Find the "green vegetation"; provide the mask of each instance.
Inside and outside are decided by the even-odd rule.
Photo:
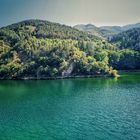
[[[130,30],[117,34],[119,35],[117,35],[113,36],[109,41],[113,44],[116,45],[119,50],[120,51],[115,52],[111,52],[109,57],[112,58],[109,63],[111,64],[114,68],[123,70],[136,69],[140,69],[140,28],[135,28]]]
[[[140,52],[140,28],[136,28],[129,30],[121,33],[112,37],[110,40],[111,43],[115,43],[120,49],[127,49],[134,50]]]
[[[117,71],[113,69],[135,69],[140,67],[140,54],[138,50],[134,49],[124,48],[118,47],[116,42],[112,44],[105,41],[94,35],[89,34],[78,30],[68,26],[57,24],[59,23],[52,23],[47,21],[37,20],[28,20],[2,28],[0,30],[0,79],[7,79],[34,78],[41,79],[39,78],[56,77],[61,77],[91,75],[103,75],[118,76]]]

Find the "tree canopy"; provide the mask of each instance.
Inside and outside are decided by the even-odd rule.
[[[136,69],[140,68],[140,63],[139,42],[139,38],[136,37],[140,34],[139,33],[138,29],[135,36],[133,32],[134,39],[132,39],[131,33],[127,32],[124,34],[129,34],[125,36],[130,36],[129,39],[123,39],[121,41],[120,34],[119,34],[117,39],[116,35],[109,43],[107,41],[103,40],[98,37],[78,30],[68,26],[41,20],[28,20],[22,22],[5,27],[0,29],[0,79],[8,79],[30,77],[38,78],[47,77],[51,77],[83,75],[116,75],[116,71],[113,69]],[[130,44],[129,46],[129,41],[132,41],[132,48]],[[134,41],[137,43],[136,47],[134,46]],[[123,46],[124,40],[127,43]]]

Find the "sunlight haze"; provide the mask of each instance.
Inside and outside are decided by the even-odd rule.
[[[48,20],[54,22],[56,22],[73,26],[73,25],[80,24],[89,24],[87,23],[93,24],[97,26],[108,25],[123,25],[140,22],[140,1],[138,0],[0,0],[0,20],[1,18],[0,26],[4,26],[24,20],[31,19],[39,19]]]

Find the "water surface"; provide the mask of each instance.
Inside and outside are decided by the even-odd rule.
[[[0,81],[0,140],[140,140],[140,73],[125,73],[122,77],[118,79],[114,78],[101,78],[73,79],[42,81]]]

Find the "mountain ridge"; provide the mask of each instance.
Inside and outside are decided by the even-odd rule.
[[[73,26],[75,28],[79,30],[87,32],[91,34],[96,35],[103,38],[107,38],[113,35],[115,35],[124,31],[125,31],[135,28],[140,28],[140,23],[136,23],[134,24],[130,24],[123,26],[102,26],[98,27],[92,24],[80,24]],[[90,30],[88,26],[90,25]]]

